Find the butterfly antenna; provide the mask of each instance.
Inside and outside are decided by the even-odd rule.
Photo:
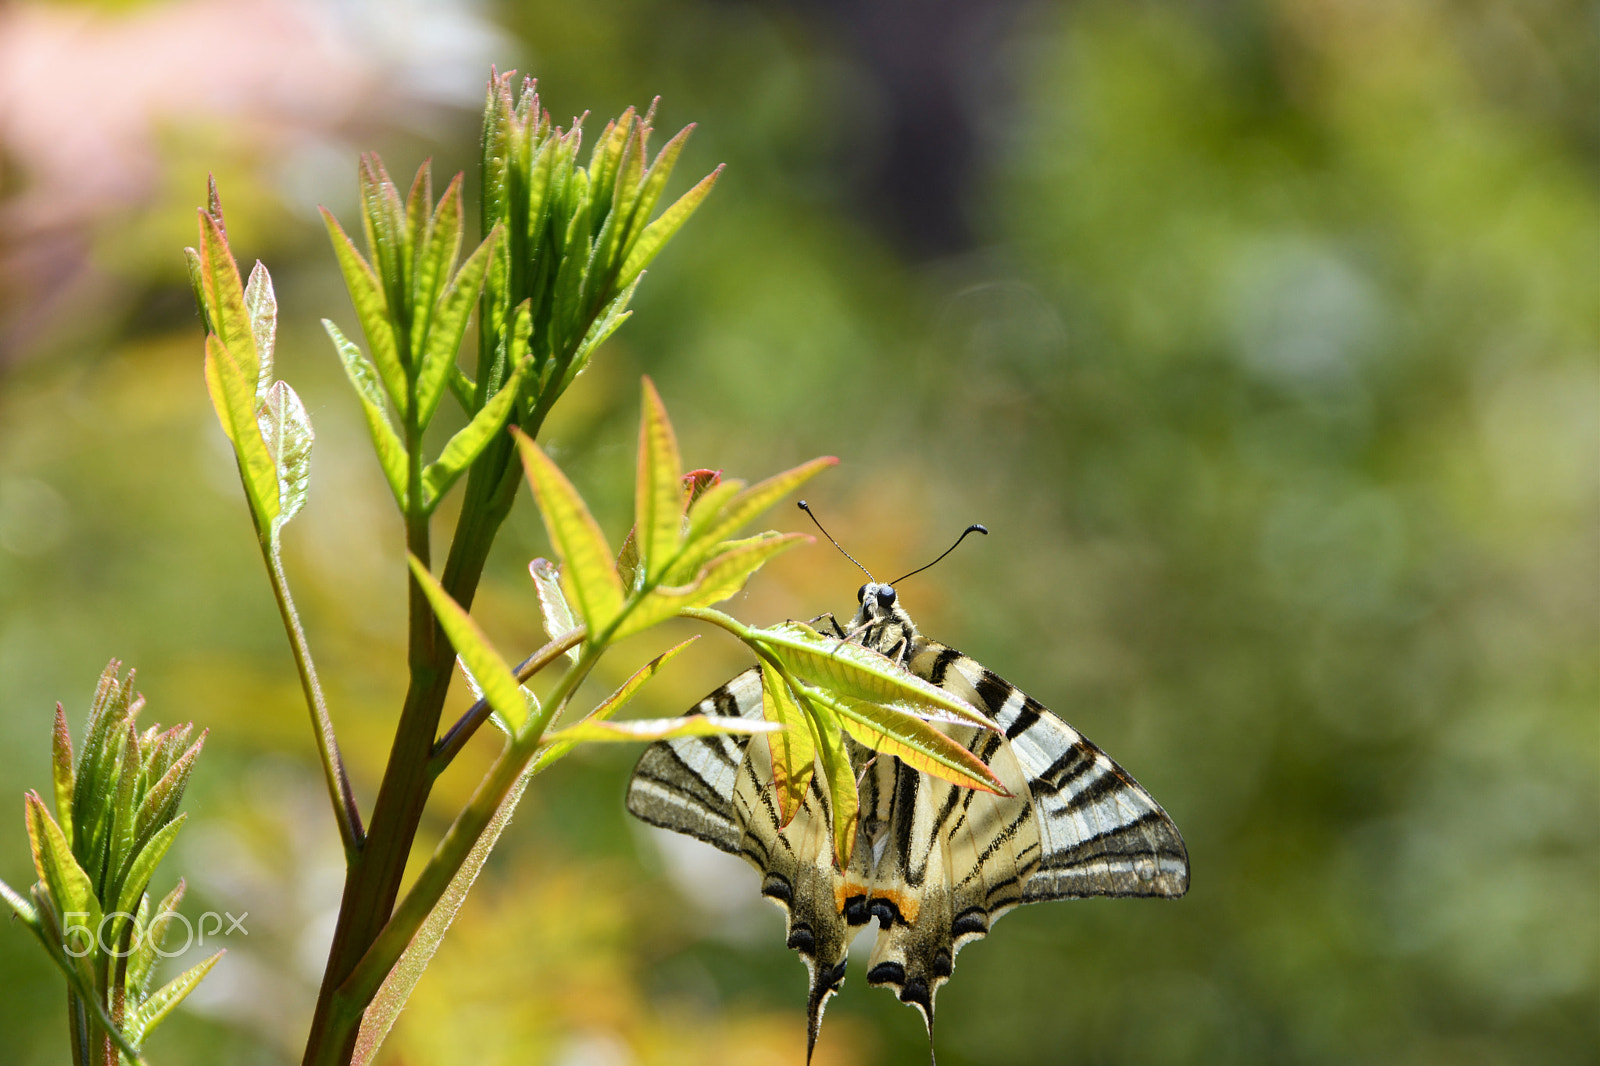
[[[816,517],[805,500],[799,500],[797,506],[808,515],[827,539],[848,559],[865,573],[870,581],[875,581],[871,573],[842,547],[828,532]]]
[[[953,551],[970,533],[977,532],[987,535],[988,531],[986,527],[980,524],[973,524],[968,526],[958,538],[954,544],[933,561],[889,583],[892,586],[897,585],[904,580],[934,566]]]

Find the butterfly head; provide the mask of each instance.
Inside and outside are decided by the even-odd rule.
[[[861,633],[862,644],[898,660],[907,658],[918,639],[917,628],[908,613],[899,605],[896,592],[892,585],[870,581],[858,589],[859,608],[850,630]]]

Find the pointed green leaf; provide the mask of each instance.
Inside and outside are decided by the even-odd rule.
[[[659,587],[646,596],[626,617],[617,628],[615,640],[639,632],[689,607],[706,607],[726,599],[740,591],[751,575],[773,557],[812,539],[809,535],[799,533],[783,534],[769,532],[746,540],[725,543],[729,550],[709,561],[692,583],[682,587]]]
[[[482,702],[486,700],[483,688],[466,662],[458,655],[457,664],[476,702]],[[539,715],[541,704],[536,694],[525,685],[519,683],[519,688],[527,714],[530,718]],[[490,719],[497,729],[508,736],[515,736],[515,729],[491,706]]]
[[[482,687],[490,706],[501,715],[515,733],[526,724],[528,716],[520,686],[514,674],[469,615],[443,588],[426,567],[414,556],[408,556],[412,573],[429,601],[441,626],[452,645]]]
[[[456,361],[470,313],[480,294],[485,272],[502,229],[497,225],[468,258],[443,291],[432,314],[422,355],[418,385],[419,425],[427,425],[432,419]],[[459,211],[455,220],[459,245]]]
[[[643,178],[637,200],[633,207],[628,231],[624,238],[623,248],[630,249],[647,226],[685,143],[695,128],[694,124],[690,124],[679,131],[658,153]]]
[[[644,377],[635,489],[635,534],[647,581],[658,579],[677,552],[682,533],[683,493],[681,482],[681,461],[676,437],[658,392],[649,377]]]
[[[404,204],[380,157],[375,153],[366,153],[360,163],[360,185],[364,226],[374,267],[381,282],[392,318],[397,324],[409,321],[409,264],[410,254]],[[398,351],[402,366],[406,366],[409,354],[401,344]],[[403,403],[402,395],[392,397],[398,405]]]
[[[753,734],[774,732],[782,727],[769,722],[709,715],[692,715],[684,717],[659,719],[637,719],[622,721],[598,721],[586,720],[548,734],[546,739],[552,743],[610,742],[640,742],[682,737],[724,734]]]
[[[259,370],[259,364],[250,317],[246,306],[243,285],[219,216],[203,211],[200,215],[200,247],[199,254],[202,287],[209,328],[234,354],[253,393]]]
[[[137,834],[141,837],[178,817],[178,808],[194,765],[210,731],[202,730],[198,738],[157,782],[149,788],[138,808]]]
[[[816,759],[816,746],[808,720],[790,691],[787,683],[772,663],[763,658],[760,663],[762,674],[764,719],[782,727],[782,731],[774,733],[769,739],[774,790],[778,800],[781,825],[787,825],[797,813],[812,780]]]
[[[129,913],[136,911],[157,866],[164,857],[187,818],[187,813],[180,813],[172,820],[156,831],[127,865],[127,869],[119,879],[121,886],[116,909]]]
[[[807,698],[810,692],[801,692],[801,703],[809,717],[822,771],[828,788],[834,833],[835,863],[840,871],[847,869],[855,840],[858,821],[859,798],[855,774],[841,737],[839,724],[827,707]]]
[[[255,417],[256,402],[253,368],[249,374],[215,333],[205,340],[205,376],[214,407],[225,432],[234,446],[243,484],[259,531],[267,533],[279,512],[276,472]]]
[[[633,245],[618,275],[618,283],[627,284],[645,268],[692,215],[711,190],[722,170],[720,164],[714,171],[681,197],[655,220],[645,227]]]
[[[437,460],[425,467],[422,473],[423,510],[430,513],[454,483],[480,455],[490,442],[504,432],[513,412],[513,406],[531,363],[524,360],[506,383],[472,419],[468,424],[451,437]]]
[[[256,391],[258,395],[265,392],[273,381],[277,316],[277,305],[270,275],[264,265],[258,261],[253,268],[244,291],[244,299],[254,341],[259,368],[257,376]]]
[[[549,639],[554,641],[581,627],[582,621],[574,615],[561,589],[559,570],[556,564],[542,558],[536,558],[529,563],[529,569],[540,605],[544,628]],[[577,662],[581,655],[580,647],[575,646],[565,653],[572,662]]]
[[[637,692],[668,663],[699,637],[695,635],[656,657],[628,678],[623,684],[582,719],[579,724],[602,722],[608,719],[628,703]],[[529,776],[539,772],[571,751],[585,737],[569,735],[564,729],[557,734],[547,733],[540,743],[540,750],[528,769]]]
[[[565,592],[589,628],[591,642],[597,642],[620,610],[623,600],[623,587],[604,537],[581,497],[562,472],[529,437],[514,429],[517,445],[550,539],[562,561],[561,576]]]
[[[984,763],[966,747],[928,722],[905,710],[852,699],[835,697],[823,690],[813,690],[812,695],[828,705],[837,715],[845,731],[860,744],[880,753],[895,756],[912,768],[962,787],[1004,795],[1009,795],[1000,781]]]
[[[422,368],[427,355],[433,346],[432,337],[445,302],[441,293],[449,284],[459,256],[462,242],[461,173],[456,173],[439,202],[428,225],[426,241],[417,245],[413,297],[416,317],[412,329],[413,365]],[[475,291],[464,302],[470,306],[477,296]],[[450,357],[456,354],[452,347]]]
[[[424,332],[434,293],[443,271],[438,264],[430,241],[433,219],[431,160],[426,160],[419,166],[406,202],[405,214],[406,238],[402,254],[405,262],[405,276],[408,280],[408,306],[413,310],[410,365],[416,366],[420,335]]]
[[[373,269],[360,254],[331,213],[322,208],[322,213],[350,296],[377,368],[376,378],[382,382],[382,387],[403,412],[407,390],[405,373],[400,363],[397,342],[391,325],[389,305]]]
[[[481,870],[522,798],[531,773],[524,773],[511,788],[468,853],[441,896],[384,979],[372,1001],[363,1012],[355,1049],[349,1061],[350,1066],[369,1066],[443,939]]]
[[[45,808],[37,793],[30,792],[25,795],[26,823],[36,869],[53,902],[66,921],[66,927],[61,930],[64,940],[71,937],[74,929],[81,930],[78,941],[70,945],[77,952],[88,946],[98,930],[102,914],[102,908],[88,875],[75,859],[60,828]]]
[[[72,743],[63,707],[58,701],[52,737],[52,771],[55,805],[64,837],[70,851],[73,841],[73,796],[75,784]]]
[[[310,476],[310,456],[314,435],[307,412],[298,396],[286,382],[281,380],[272,384],[265,392],[258,410],[258,422],[263,439],[277,474],[279,512],[273,521],[272,529],[275,534],[299,512],[308,496]]]
[[[708,491],[691,510],[689,539],[679,557],[668,569],[662,581],[668,584],[682,584],[703,565],[706,559],[720,551],[724,541],[812,477],[837,463],[837,457],[828,456],[814,459],[776,475],[727,497],[721,486]],[[720,506],[713,512],[713,504]]]
[[[323,325],[335,346],[348,377],[361,403],[375,451],[392,492],[403,511],[406,507],[407,453],[389,419],[375,371],[353,342],[349,341],[329,319],[323,319]]]
[[[476,385],[458,366],[451,365],[448,370],[446,378],[449,389],[451,393],[465,412],[470,415],[474,413],[476,405],[475,401]]]
[[[904,704],[919,711],[954,715],[968,723],[995,730],[995,723],[967,701],[916,676],[878,652],[855,643],[823,635],[803,623],[791,622],[773,628],[752,630],[750,635],[772,654],[797,678],[838,695],[872,703]]]
[[[144,1001],[128,1020],[125,1028],[128,1037],[136,1046],[144,1041],[154,1029],[162,1023],[212,969],[226,952],[218,951],[213,955],[172,980]]]
[[[607,304],[603,311],[594,320],[575,350],[574,355],[563,375],[561,386],[563,392],[585,367],[595,350],[630,318],[633,312],[626,310],[640,279],[636,278]]]
[[[136,1002],[148,996],[154,973],[154,964],[165,947],[166,937],[186,890],[186,883],[181,877],[177,884],[159,903],[152,914],[147,913],[142,904],[138,915],[143,934],[134,945],[134,951],[128,962],[126,986]]]
[[[138,800],[136,792],[142,762],[139,733],[131,719],[127,724],[115,796],[112,806],[112,829],[107,859],[103,872],[99,870],[93,872],[107,903],[115,903],[120,886],[116,876],[129,858],[134,847],[138,825]]]

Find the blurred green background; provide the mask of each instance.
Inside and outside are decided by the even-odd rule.
[[[10,5],[0,10],[0,798],[47,785],[49,713],[59,698],[80,730],[95,676],[113,654],[139,667],[149,720],[193,720],[212,731],[187,801],[192,818],[156,887],[187,875],[191,909],[249,913],[225,961],[149,1050],[155,1063],[295,1063],[337,905],[341,864],[292,667],[200,373],[200,333],[180,263],[209,170],[219,175],[235,250],[272,268],[283,313],[279,368],[304,397],[318,432],[310,505],[288,533],[288,561],[362,802],[371,804],[402,687],[404,576],[399,526],[318,317],[355,324],[313,205],[352,221],[356,151],[376,147],[399,175],[431,155],[441,176],[471,166],[488,63],[535,74],[557,119],[662,99],[660,130],[699,121],[676,184],[726,161],[719,188],[643,283],[632,319],[560,408],[545,437],[619,541],[627,521],[639,374],[659,382],[691,463],[758,477],[819,453],[844,460],[806,493],[833,532],[882,577],[920,566],[972,520],[992,533],[900,590],[925,631],[974,655],[1079,726],[1147,785],[1186,834],[1194,885],[1183,902],[1104,900],[1023,908],[966,953],[939,1000],[941,1063],[1593,1063],[1600,1054],[1600,85],[1594,5],[1550,0],[1393,3],[1298,0],[1211,3],[611,0],[581,4],[183,2]],[[633,751],[578,754],[536,784],[386,1050],[385,1063],[726,1064],[802,1063],[804,976],[750,870],[701,846],[630,825],[620,802]],[[21,927],[0,929],[0,1061],[52,1065],[66,1057],[61,982]],[[921,1021],[864,980],[861,950],[823,1028],[818,1065],[927,1062]],[[859,575],[829,548],[786,555],[730,607],[757,624],[850,608]],[[541,642],[526,560],[549,549],[525,499],[499,545],[476,611],[509,655]],[[739,648],[712,633],[656,683],[641,714],[678,712],[742,666]],[[420,847],[429,848],[487,760],[481,747],[441,782]],[[32,882],[19,802],[0,821],[0,878]],[[621,649],[596,687],[618,680],[674,634],[654,632]]]

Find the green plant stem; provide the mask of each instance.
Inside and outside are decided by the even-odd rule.
[[[274,595],[291,647],[306,703],[310,712],[319,755],[345,854],[347,869],[353,864],[363,844],[364,834],[361,818],[316,671],[311,652],[287,583],[276,537],[270,535],[258,537]]]
[[[391,915],[432,782],[429,767],[440,716],[450,680],[454,651],[440,633],[428,658],[411,660],[411,681],[363,847],[348,872],[334,935],[303,1059],[303,1066],[345,1066],[350,1060],[359,1031],[360,1009],[349,1015],[344,998],[336,1004],[336,993],[369,949]],[[494,535],[511,507],[520,474],[508,461],[512,446],[508,435],[503,445],[491,445],[469,472],[462,512],[441,579],[446,591],[465,609],[470,609]],[[411,582],[414,636],[421,587]],[[438,631],[425,598],[421,606],[428,630]]]
[[[356,1021],[446,891],[455,875],[538,750],[547,726],[562,710],[603,653],[604,647],[586,644],[577,664],[561,678],[537,715],[527,723],[520,735],[509,742],[479,785],[468,804],[456,818],[418,878],[347,980],[334,993],[336,1015]]]

